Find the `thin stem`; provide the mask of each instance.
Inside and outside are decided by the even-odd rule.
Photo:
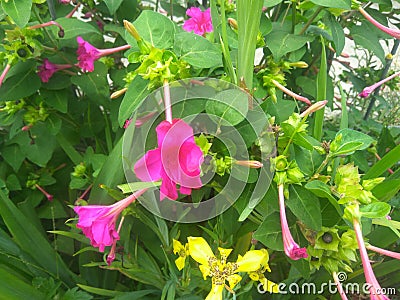
[[[400,259],[400,253],[391,251],[377,247],[370,245],[369,244],[366,248],[369,250],[373,251],[380,254],[391,257],[396,259]]]
[[[164,97],[165,113],[166,121],[169,121],[167,122],[172,123],[172,112],[171,103],[170,92],[170,88],[167,80],[165,80],[164,83],[163,87],[164,91]]]
[[[396,40],[392,48],[391,53],[391,58],[387,58],[385,67],[381,75],[381,80],[383,80],[386,76],[388,72],[393,61],[393,57],[394,57],[398,49],[400,44],[400,40]],[[376,100],[376,96],[378,95],[380,91],[380,87],[378,87],[374,92],[363,119],[367,120],[371,112]]]
[[[4,80],[7,74],[11,67],[10,63],[9,65],[8,63],[0,76],[0,87],[1,87]]]
[[[65,18],[71,18],[73,15],[78,9],[81,4],[82,3],[78,2],[75,7],[71,10],[71,12],[66,15]]]
[[[333,272],[332,275],[338,290],[340,296],[342,300],[348,300],[348,299],[344,291],[340,281],[336,272]]]
[[[317,9],[305,25],[299,33],[299,35],[300,35],[304,34],[309,27],[312,23],[314,20],[322,10],[324,8],[321,6],[320,5]]]

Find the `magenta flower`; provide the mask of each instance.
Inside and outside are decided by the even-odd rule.
[[[78,47],[77,51],[78,59],[78,65],[83,71],[92,72],[94,69],[94,62],[100,58],[117,52],[129,49],[132,46],[126,45],[114,48],[106,49],[98,49],[82,38],[83,37],[77,36]]]
[[[358,219],[353,219],[353,225],[356,236],[360,254],[363,266],[366,281],[369,286],[370,299],[377,300],[389,300],[389,298],[382,293],[382,289],[379,284],[376,278],[369,260],[362,234],[362,231]]]
[[[362,15],[371,23],[380,30],[388,34],[397,39],[400,39],[400,30],[387,27],[383,25],[378,22],[361,7],[359,7],[359,10]]]
[[[186,11],[186,14],[191,17],[192,18],[190,18],[184,22],[183,27],[184,30],[190,32],[194,31],[195,34],[199,35],[203,35],[208,32],[212,32],[213,31],[213,27],[212,23],[210,10],[209,8],[202,12],[200,8],[194,7],[192,7]]]
[[[70,2],[70,0],[59,0],[59,3],[64,4],[69,4]]]
[[[104,252],[105,246],[110,246],[120,238],[118,232],[115,228],[115,225],[120,213],[134,201],[138,197],[144,193],[147,189],[143,189],[136,192],[124,199],[112,205],[107,206],[101,205],[74,206],[74,210],[78,215],[79,220],[76,226],[81,229],[85,236],[89,238],[93,247],[98,247],[100,252]]]
[[[377,82],[374,84],[363,89],[363,90],[360,94],[359,92],[359,97],[365,98],[369,96],[372,92],[383,84],[389,81],[395,77],[400,75],[400,72],[397,72],[378,82]]]
[[[193,129],[181,119],[174,119],[171,123],[167,121],[162,121],[156,128],[158,144],[158,148],[149,151],[140,159],[135,163],[134,170],[138,178],[143,181],[153,181],[162,180],[160,191],[160,201],[167,197],[172,200],[176,200],[178,196],[176,184],[180,184],[180,193],[190,195],[192,188],[199,188],[203,185],[200,179],[200,166],[203,161],[203,154],[201,150],[195,143],[193,135]]]
[[[297,260],[301,258],[307,258],[308,256],[307,251],[306,253],[306,248],[300,248],[298,244],[294,240],[289,229],[286,216],[284,198],[284,187],[281,183],[278,187],[278,194],[280,210],[280,217],[282,232],[284,248],[285,254],[293,260]]]
[[[38,67],[38,74],[41,79],[42,82],[48,82],[54,73],[60,70],[66,69],[71,67],[71,65],[67,64],[54,64],[50,62],[46,57],[43,62],[43,64]]]

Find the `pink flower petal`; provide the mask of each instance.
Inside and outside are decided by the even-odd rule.
[[[156,181],[162,178],[161,173],[162,169],[160,149],[158,148],[153,150],[148,151],[141,159],[137,161],[134,167],[135,174],[140,180],[145,181]]]

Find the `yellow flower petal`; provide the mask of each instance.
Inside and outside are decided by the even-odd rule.
[[[224,287],[224,285],[220,285],[212,284],[212,288],[210,292],[207,296],[205,300],[222,300],[222,294]]]
[[[221,256],[221,258],[227,260],[225,259],[229,256],[233,249],[229,249],[218,247],[219,252]]]
[[[203,279],[206,280],[206,277],[209,276],[210,272],[210,268],[206,265],[200,265],[199,268],[203,276]]]
[[[208,262],[211,257],[215,257],[208,243],[201,237],[188,237],[189,251],[190,256],[196,261],[202,265],[208,265]]]
[[[251,250],[247,252],[246,252],[244,256],[239,256],[237,262],[238,268],[235,272],[252,272],[257,270],[261,267],[263,262],[265,262],[265,259],[266,255],[264,251],[260,250]]]
[[[238,282],[240,282],[242,278],[241,276],[237,274],[234,274],[230,276],[229,275],[227,279],[229,283],[229,287],[232,289],[234,289],[234,288]]]
[[[269,258],[269,254],[267,250],[266,249],[262,249],[259,251],[261,251],[265,254],[265,258],[264,259],[261,263],[262,266],[266,271],[271,272],[271,270],[268,264]]]
[[[249,275],[250,279],[254,281],[259,281],[260,279],[259,274],[256,272],[250,272]]]
[[[271,293],[279,293],[279,288],[278,284],[274,283],[275,282],[270,281],[266,278],[264,277],[261,281],[261,282],[263,286],[263,290],[268,292]]]
[[[185,249],[181,242],[177,240],[173,239],[173,253],[175,254],[179,253],[182,249],[185,250]]]
[[[184,268],[186,257],[180,257],[182,256],[178,257],[175,261],[175,263],[179,271],[180,271]]]

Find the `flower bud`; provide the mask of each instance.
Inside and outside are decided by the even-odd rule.
[[[315,103],[309,107],[302,113],[299,115],[303,118],[314,112],[315,112],[325,107],[328,102],[327,100],[322,100],[324,101],[319,101]]]
[[[297,61],[299,62],[292,62],[288,64],[292,67],[301,68],[308,68],[308,64],[306,62],[302,61]]]
[[[127,90],[127,88],[124,88],[122,89],[112,93],[110,96],[111,99],[115,99],[125,94]]]
[[[232,18],[228,18],[228,22],[231,27],[236,30],[238,29],[238,24],[236,20]]]
[[[141,38],[134,25],[128,21],[127,20],[123,20],[124,26],[127,31],[134,37],[136,41],[140,41],[141,39]]]
[[[259,168],[263,167],[263,164],[261,162],[254,160],[242,160],[240,161],[235,161],[235,164],[251,168]]]
[[[297,167],[293,168],[291,168],[287,170],[287,176],[290,182],[290,183],[294,183],[296,184],[301,182],[304,180],[304,176],[300,169]]]

